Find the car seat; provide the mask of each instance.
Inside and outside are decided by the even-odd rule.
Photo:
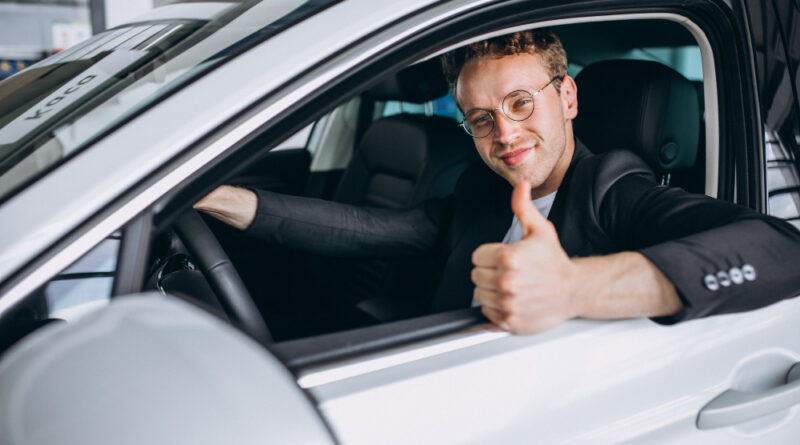
[[[697,171],[696,164],[702,119],[696,86],[678,72],[658,62],[639,60],[608,60],[592,64],[583,69],[576,77],[578,88],[578,115],[574,122],[575,135],[594,153],[600,153],[615,149],[627,149],[640,155],[662,179],[663,183],[669,184],[673,173],[690,171],[695,183],[703,184],[695,179],[702,176],[702,171]],[[688,186],[692,189],[698,186]]]
[[[396,208],[410,208],[428,199],[445,197],[452,192],[461,173],[477,156],[472,139],[461,130],[455,120],[448,117],[403,113],[374,120],[366,129],[334,194],[334,201],[361,206]],[[337,294],[337,299],[343,298],[374,319],[385,321],[413,315],[426,308],[438,280],[439,271],[434,267],[434,254],[427,258],[326,261],[325,292]],[[394,101],[422,103],[434,100],[447,94],[449,86],[443,75],[438,59],[431,59],[411,66],[369,88],[366,94],[376,101]]]

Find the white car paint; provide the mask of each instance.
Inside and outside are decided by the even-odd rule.
[[[295,386],[291,375],[259,345],[226,323],[185,302],[154,293],[122,298],[74,323],[49,324],[7,353],[0,364],[0,443],[7,445],[42,445],[58,443],[91,445],[188,444],[333,444],[330,434],[304,394]]]
[[[320,374],[363,365],[363,374],[344,373],[339,380],[322,380],[308,388],[337,436],[346,444],[393,444],[426,443],[448,444],[531,443],[558,444],[674,443],[687,444],[791,444],[800,436],[800,406],[731,427],[699,432],[695,417],[706,403],[729,388],[756,392],[781,385],[792,365],[800,361],[800,338],[797,334],[800,300],[792,299],[749,313],[712,317],[665,327],[646,319],[611,321],[573,320],[542,334],[529,336],[497,335],[496,328],[486,325],[465,332],[303,372],[299,382],[313,382]],[[476,336],[487,339],[465,347],[446,347]],[[447,351],[433,355],[424,353],[432,347]],[[377,360],[385,360],[388,365],[374,371]],[[417,360],[406,358],[417,351]]]

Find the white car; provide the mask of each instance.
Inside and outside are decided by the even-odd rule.
[[[387,122],[436,121],[457,132],[458,111],[441,83],[436,57],[460,45],[516,30],[549,26],[564,40],[573,77],[595,62],[618,58],[656,61],[696,84],[699,98],[697,160],[691,168],[670,175],[677,185],[778,216],[800,228],[800,117],[799,6],[791,1],[579,1],[411,0],[402,2],[267,0],[260,2],[174,3],[44,60],[0,84],[0,443],[7,445],[63,443],[341,443],[345,444],[474,443],[603,443],[792,444],[800,439],[800,298],[789,299],[751,312],[714,316],[665,327],[646,318],[609,321],[571,320],[543,334],[516,337],[494,327],[475,308],[431,315],[424,309],[437,275],[426,258],[400,263],[321,258],[258,242],[198,216],[190,206],[219,184],[232,183],[345,202],[402,208],[449,192],[463,167],[475,158],[474,150],[455,148],[422,175],[376,174],[374,160],[389,157],[396,164],[412,163],[401,138],[377,137],[367,150],[364,135]],[[368,184],[349,183],[356,169],[370,172]],[[421,269],[431,273],[416,281],[406,278]]]

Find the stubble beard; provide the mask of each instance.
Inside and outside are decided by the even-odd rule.
[[[500,161],[496,172],[502,176],[513,186],[524,180],[528,181],[533,189],[540,187],[548,180],[553,173],[565,151],[565,138],[559,141],[555,141],[555,146],[549,145],[545,145],[541,139],[537,137],[533,141],[534,152],[532,157],[517,165],[508,165]]]

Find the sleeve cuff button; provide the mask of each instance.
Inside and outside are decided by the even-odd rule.
[[[744,264],[741,269],[744,279],[748,281],[752,281],[756,279],[757,274],[755,269],[752,265],[748,264]]]
[[[732,267],[728,272],[729,275],[731,280],[734,284],[741,284],[744,282],[744,278],[742,270],[736,267]]]
[[[715,276],[711,274],[707,274],[704,278],[704,283],[706,288],[711,291],[715,291],[719,289],[719,284],[716,277]]]
[[[717,274],[717,278],[720,285],[724,287],[728,287],[731,285],[731,281],[729,276],[728,275],[725,271],[719,271]]]

